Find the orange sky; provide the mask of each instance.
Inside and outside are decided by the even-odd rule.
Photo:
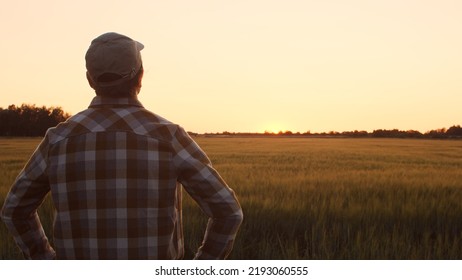
[[[395,0],[383,1],[303,0],[165,1],[7,1],[0,11],[1,60],[0,107],[24,103],[51,106],[60,106],[70,113],[75,113],[87,107],[94,94],[86,82],[84,55],[92,39],[104,32],[113,31],[125,34],[143,43],[146,47],[142,52],[145,70],[144,83],[140,98],[145,107],[183,126],[189,131],[204,132],[238,131],[253,132],[288,130],[304,132],[387,129],[415,129],[424,131],[462,123],[462,16],[462,1]]]

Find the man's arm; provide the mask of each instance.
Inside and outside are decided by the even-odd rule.
[[[203,242],[194,259],[225,259],[231,251],[233,246],[235,237],[243,219],[243,215],[241,207],[232,189],[230,189],[214,168],[212,168],[210,161],[205,154],[182,128],[176,133],[176,151],[175,162],[180,169],[179,180],[186,190],[199,205],[203,211],[209,218],[206,231]]]
[[[48,143],[46,137],[36,150],[24,168],[17,177],[6,198],[1,212],[1,216],[8,229],[13,236],[17,244],[22,251],[25,259],[54,259],[55,253],[51,247],[45,234],[37,213],[37,209],[44,199],[46,195],[50,190],[46,173],[47,164],[46,161],[48,150]]]

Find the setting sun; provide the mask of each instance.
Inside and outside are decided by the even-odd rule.
[[[271,133],[276,134],[282,131],[283,132],[290,130],[287,125],[286,125],[281,122],[272,122],[274,123],[269,123],[263,126],[263,129],[259,131],[263,133]]]

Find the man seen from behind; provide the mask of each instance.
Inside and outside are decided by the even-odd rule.
[[[225,259],[231,252],[235,238],[243,217],[241,208],[235,195],[212,166],[209,159],[183,128],[145,109],[137,98],[141,88],[143,69],[140,52],[144,46],[126,36],[115,33],[106,33],[93,40],[85,56],[88,82],[97,94],[88,108],[55,127],[48,130],[44,138],[13,184],[2,209],[2,218],[26,258],[31,259],[181,259],[184,253],[181,198],[183,187],[209,218],[202,245],[194,256],[198,259]],[[50,191],[56,211],[53,232],[53,249],[45,235],[36,210]]]

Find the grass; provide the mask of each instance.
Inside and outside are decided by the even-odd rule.
[[[462,259],[462,171],[462,141],[390,139],[248,138],[211,138],[199,137],[195,139],[207,153],[222,176],[236,192],[243,207],[245,218],[230,258],[237,259]],[[0,201],[4,199],[7,190],[40,139],[0,139]],[[186,258],[191,258],[199,245],[204,231],[206,219],[194,203],[185,194],[184,211]],[[0,258],[9,259],[21,257],[2,224],[0,228]],[[40,211],[47,233],[51,233],[52,205],[48,199]]]

